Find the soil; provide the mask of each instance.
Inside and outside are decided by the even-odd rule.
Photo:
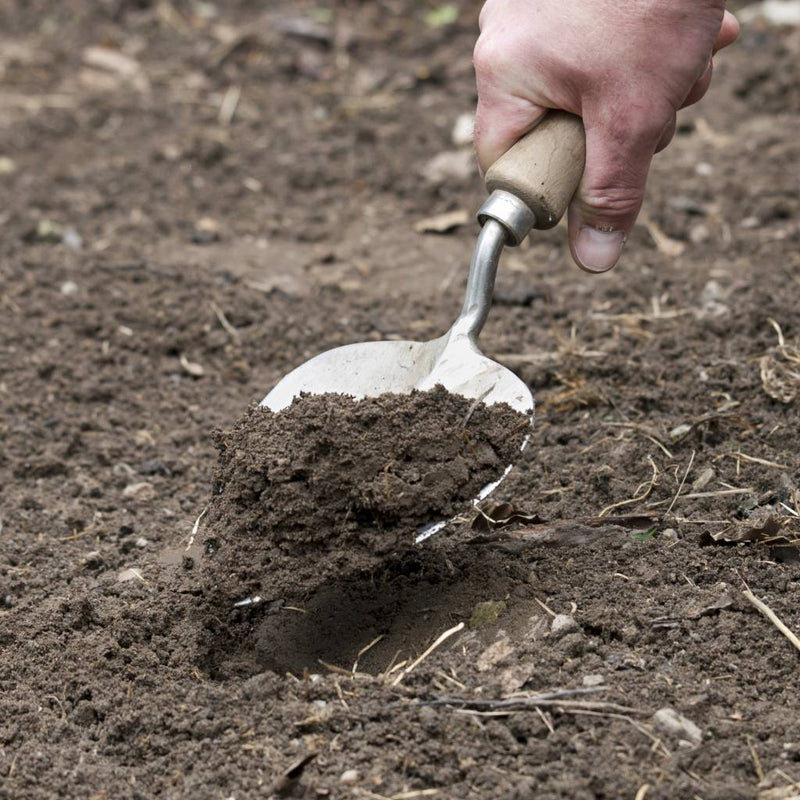
[[[305,395],[277,414],[264,407],[254,406],[228,431],[215,436],[219,457],[201,543],[205,556],[206,592],[215,593],[222,604],[257,595],[259,602],[301,598],[328,581],[378,566],[388,553],[409,549],[426,529],[466,511],[487,485],[497,482],[520,455],[530,431],[531,418],[503,404],[483,405],[438,388],[431,391],[358,400],[337,394]]]
[[[483,513],[507,527],[464,519],[418,545],[383,553],[372,567],[322,576],[313,590],[237,608],[207,589],[204,553],[217,458],[212,431],[228,428],[288,370],[326,348],[355,341],[435,338],[458,314],[476,226],[465,225],[438,236],[414,232],[421,219],[478,207],[485,190],[451,135],[457,118],[475,107],[471,54],[480,3],[462,1],[450,23],[434,3],[388,2],[59,2],[0,3],[0,185],[0,424],[0,798],[229,797],[654,798],[790,798],[800,780],[800,654],[747,598],[745,586],[795,632],[800,631],[798,537],[798,389],[800,29],[748,25],[738,45],[719,55],[709,97],[681,115],[674,143],[654,160],[645,210],[618,268],[603,277],[582,275],[570,264],[563,225],[504,255],[481,347],[528,382],[538,402],[533,440]]]

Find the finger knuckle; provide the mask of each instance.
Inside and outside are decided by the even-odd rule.
[[[588,188],[583,192],[582,201],[586,208],[596,215],[611,219],[626,218],[637,213],[642,201],[642,194],[638,188],[622,186],[610,187],[600,188]]]
[[[490,81],[496,70],[501,68],[504,57],[501,48],[497,47],[494,38],[485,34],[481,34],[476,42],[473,53],[473,63],[478,80]]]

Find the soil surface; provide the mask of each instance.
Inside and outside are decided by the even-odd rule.
[[[791,798],[800,784],[800,653],[753,602],[764,602],[791,631],[800,632],[799,524],[800,231],[800,29],[749,24],[736,46],[719,55],[710,96],[681,115],[674,143],[654,160],[646,206],[618,269],[596,278],[571,266],[563,225],[504,255],[481,347],[529,383],[538,402],[532,442],[485,508],[418,545],[391,549],[369,567],[319,574],[314,589],[237,607],[209,587],[205,569],[217,456],[213,430],[227,429],[288,370],[326,348],[357,341],[436,338],[457,316],[477,227],[465,222],[485,197],[460,120],[476,103],[471,58],[480,3],[391,2],[13,2],[0,3],[0,410],[0,798],[529,798]],[[313,536],[325,539],[337,530],[320,518]]]
[[[338,394],[305,395],[277,414],[264,407],[252,407],[230,431],[216,435],[219,458],[201,540],[207,577],[205,589],[223,603],[257,595],[260,602],[302,598],[329,580],[342,578],[353,572],[376,568],[389,552],[409,549],[427,528],[471,509],[471,502],[488,486],[500,480],[509,466],[519,459],[531,427],[531,418],[502,404],[488,406],[438,389],[406,395],[388,394],[358,401]]]

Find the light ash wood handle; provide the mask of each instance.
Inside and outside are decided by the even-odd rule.
[[[512,193],[529,206],[536,218],[534,228],[543,229],[554,227],[564,214],[581,180],[585,161],[585,136],[582,120],[577,116],[561,111],[548,113],[538,126],[520,140],[488,169],[485,180],[488,191],[503,190]]]

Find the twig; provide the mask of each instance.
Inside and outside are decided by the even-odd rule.
[[[345,710],[349,712],[350,710],[349,705],[348,705],[344,696],[344,693],[338,680],[339,679],[334,678],[334,683],[337,695]]]
[[[652,442],[664,452],[669,459],[675,458],[662,441],[644,426],[635,423],[617,422],[608,422],[603,424],[609,427],[617,427],[631,430],[640,434]]]
[[[733,458],[761,465],[778,469],[790,469],[788,465],[782,464],[757,457],[748,455],[740,451],[733,451],[735,452],[725,453],[715,458],[714,461],[727,457]]]
[[[712,497],[734,495],[745,494],[753,492],[752,486],[744,488],[738,488],[714,491],[690,493],[680,496],[680,500],[707,498]],[[664,500],[650,503],[647,507],[654,507],[665,504],[670,501]]]
[[[534,596],[535,602],[547,613],[552,617],[556,617],[558,615],[542,601],[538,598]]]
[[[195,537],[199,529],[200,523],[202,519],[207,512],[210,506],[206,506],[194,522],[186,549],[188,551],[192,546],[194,542]]]
[[[218,120],[220,124],[227,127],[232,121],[237,109],[241,95],[241,87],[232,85],[227,89],[220,106],[218,116]]]
[[[411,672],[437,648],[449,638],[462,630],[466,625],[462,622],[441,634],[422,654],[407,667],[392,681],[391,686],[396,686],[400,684],[404,678],[408,676]]]
[[[229,320],[220,306],[216,302],[211,301],[211,307],[224,330],[227,332],[236,343],[240,343],[240,336],[239,332],[232,324]]]
[[[413,705],[440,706],[463,709],[498,711],[509,711],[540,707],[553,707],[588,711],[641,714],[646,713],[635,709],[610,702],[578,700],[572,698],[608,691],[607,685],[597,687],[583,687],[572,689],[558,689],[538,694],[526,694],[512,695],[499,700],[460,698],[444,696],[428,701],[419,701]]]
[[[384,638],[385,638],[385,634],[381,634],[376,637],[368,644],[358,651],[357,656],[352,669],[353,674],[357,673],[358,669],[359,662],[361,657],[365,654],[373,647],[377,644]]]
[[[644,492],[640,493],[642,488],[643,484],[638,487],[635,495],[633,498],[615,503],[606,507],[599,512],[598,517],[603,517],[611,511],[617,508],[639,502],[647,498],[650,494],[656,483],[659,474],[657,466],[650,455],[646,456],[650,462],[653,472],[651,479]]]
[[[362,678],[373,677],[365,673],[355,673],[352,671],[326,661],[318,657],[317,662],[323,666],[331,672],[351,678]]]
[[[674,506],[683,488],[694,461],[696,451],[693,450],[688,465],[675,495],[665,514],[669,514]]]
[[[551,735],[555,733],[555,729],[548,715],[545,714],[540,707],[536,706],[535,710],[542,721],[548,729]]]
[[[786,626],[769,606],[756,596],[748,588],[743,591],[743,596],[779,630],[793,645],[800,652],[800,639]]]
[[[754,766],[755,771],[759,782],[764,782],[764,774],[761,762],[751,738],[748,735],[747,740],[748,746]]]

